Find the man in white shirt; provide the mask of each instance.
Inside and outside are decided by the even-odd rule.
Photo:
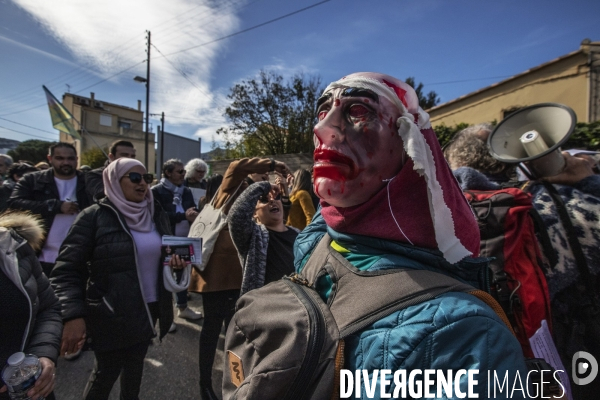
[[[30,211],[43,219],[44,227],[47,233],[39,258],[45,274],[49,276],[59,252],[60,247],[79,211],[90,205],[85,192],[84,174],[76,170],[78,157],[74,146],[68,143],[60,142],[49,147],[48,161],[52,168],[45,170],[27,174],[17,183],[8,202],[10,208]]]

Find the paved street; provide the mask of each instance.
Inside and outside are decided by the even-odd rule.
[[[145,363],[140,399],[147,400],[162,400],[169,399],[186,400],[199,400],[198,375],[198,343],[202,320],[192,322],[175,317],[175,321],[178,327],[177,331],[166,336],[160,344],[156,338],[154,345],[150,346]],[[87,351],[78,359],[74,361],[66,361],[60,358],[56,376],[56,386],[55,393],[58,400],[77,400],[82,398],[82,394],[94,362],[94,356],[91,351]],[[220,339],[213,375],[213,386],[218,395],[220,395],[223,338],[223,334]],[[202,301],[200,295],[191,293],[192,299],[189,303],[190,307],[197,311],[202,310]],[[110,400],[118,400],[119,387],[118,380],[111,393]]]

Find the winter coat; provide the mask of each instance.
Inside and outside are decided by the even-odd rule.
[[[345,368],[352,371],[365,369],[369,371],[387,369],[394,371],[404,369],[408,371],[430,369],[443,370],[478,369],[476,392],[480,398],[487,398],[488,370],[503,378],[506,371],[511,388],[518,371],[521,378],[526,377],[527,371],[519,343],[495,312],[476,297],[467,293],[449,292],[435,298],[393,313],[345,339]],[[350,252],[340,252],[359,269],[371,271],[394,268],[429,270],[444,274],[477,287],[486,280],[487,260],[467,258],[456,264],[449,264],[438,251],[370,237],[338,233],[328,227],[318,211],[311,224],[301,232],[295,244],[295,267],[300,272],[314,247],[327,231],[339,247]],[[325,298],[329,292],[328,281],[326,276],[316,284],[320,294]],[[467,379],[465,375],[461,380],[461,390],[467,392]],[[377,380],[374,398],[379,398],[381,380]],[[521,392],[516,391],[513,398],[520,398]],[[363,388],[361,399],[367,398]]]
[[[39,357],[46,357],[56,363],[59,353],[63,328],[59,301],[51,287],[49,282],[43,272],[34,250],[39,248],[43,239],[44,233],[40,220],[29,213],[11,213],[0,216],[0,273],[5,274],[26,297],[28,301],[29,317],[26,329],[22,334],[22,346],[13,352],[22,351],[33,354]],[[11,304],[2,304],[2,308],[11,307]],[[4,319],[2,323],[10,323]]]
[[[53,168],[47,170],[30,173],[23,176],[17,183],[8,201],[9,208],[30,211],[34,214],[40,215],[43,219],[43,228],[48,233],[54,220],[55,215],[61,213],[61,206],[63,202],[60,199],[58,189],[54,179]],[[85,175],[80,171],[76,171],[77,181],[76,195],[79,208],[81,210],[91,205],[85,192]]]
[[[242,278],[242,270],[236,249],[231,238],[227,224],[220,233],[215,243],[214,249],[204,271],[198,273],[194,268],[188,290],[196,292],[210,292],[240,289]],[[232,162],[225,173],[219,190],[215,196],[213,205],[216,209],[220,209],[227,215],[236,198],[246,187],[245,178],[251,173],[266,173],[270,171],[272,163],[268,158],[246,158]]]
[[[228,221],[230,234],[239,256],[243,271],[241,293],[264,286],[265,279],[269,238],[269,231],[264,225],[255,223],[252,219],[257,202],[260,197],[269,193],[272,185],[268,182],[261,182],[250,185],[238,198],[233,205],[228,215]],[[288,226],[289,229],[299,232],[296,228]]]
[[[51,276],[51,282],[61,303],[63,319],[66,321],[84,317],[92,348],[96,351],[110,351],[128,347],[149,340],[156,335],[151,316],[143,295],[135,242],[123,216],[106,197],[96,204],[83,211],[78,215],[62,245]],[[173,320],[172,295],[164,288],[161,259],[156,259],[156,268],[160,269],[158,276],[159,315],[160,339],[166,334]],[[167,235],[171,234],[168,218],[157,202],[155,202],[154,222],[159,235]]]
[[[186,216],[185,212],[176,212],[176,206],[173,202],[174,196],[173,192],[167,189],[161,182],[151,188],[155,200],[159,202],[168,216],[171,226],[171,231],[175,233],[175,228],[176,224],[185,220],[186,220]],[[188,187],[184,187],[182,197],[182,206],[184,210],[188,210],[190,208],[197,208],[191,191]]]
[[[107,166],[104,166],[88,171],[85,176],[85,190],[88,197],[89,204],[93,204],[101,198],[105,197],[104,190],[103,176],[103,172],[106,167]]]
[[[9,177],[4,181],[0,185],[0,213],[8,209],[8,201],[16,184],[16,183],[13,179]]]

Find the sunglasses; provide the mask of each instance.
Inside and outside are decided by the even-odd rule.
[[[125,175],[124,176],[124,177],[128,177],[132,183],[136,184],[141,183],[142,179],[148,184],[152,183],[154,178],[152,173],[151,175],[150,173],[145,174],[141,174],[136,172],[130,172],[129,174]]]
[[[196,170],[196,172],[200,173],[204,173],[207,171],[205,170]]]
[[[259,198],[259,202],[260,202],[263,204],[267,204],[270,200],[268,196],[269,195],[264,195]],[[276,201],[282,200],[281,199],[281,194],[279,194],[271,200]]]
[[[176,170],[175,172],[179,173],[180,174],[185,174],[186,170],[185,172],[185,169],[180,169],[182,170]]]

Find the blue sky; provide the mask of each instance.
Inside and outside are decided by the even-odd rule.
[[[133,81],[134,75],[146,76],[145,29],[152,32],[151,90],[150,113],[166,113],[166,130],[187,137],[200,136],[207,151],[217,128],[228,124],[223,114],[229,88],[241,80],[254,77],[260,69],[269,69],[286,76],[301,73],[320,76],[324,85],[349,73],[360,71],[384,72],[402,79],[412,76],[425,84],[425,91],[434,90],[445,102],[576,50],[584,38],[600,42],[600,0],[374,0],[370,1],[332,0],[281,20],[212,44],[198,46],[315,4],[319,0],[143,0],[105,0],[101,2],[74,0],[0,0],[0,137],[19,140],[36,139],[56,140],[41,86],[45,84],[60,99],[66,90],[86,96],[93,92],[98,100],[137,107],[137,99],[145,101],[145,85]],[[150,122],[155,132],[159,117],[151,117]]]

